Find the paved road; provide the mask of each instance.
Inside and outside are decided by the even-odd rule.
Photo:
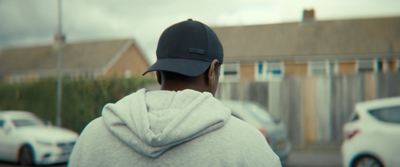
[[[339,151],[312,151],[314,152],[306,151],[292,151],[290,155],[288,160],[285,162],[283,162],[283,167],[342,167],[341,159],[341,155]]]
[[[283,167],[342,167],[341,160],[341,156],[339,151],[299,151],[293,150],[286,162],[283,162]],[[0,167],[16,167],[19,165],[10,163],[0,162]],[[64,167],[67,165],[65,164],[58,164],[51,167]]]
[[[11,163],[3,162],[0,161],[0,167],[22,167],[20,166],[19,165],[15,163]],[[66,164],[56,164],[58,165],[48,166],[42,166],[45,167],[66,167]],[[39,166],[34,166],[37,167]]]

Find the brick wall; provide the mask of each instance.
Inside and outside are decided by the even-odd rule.
[[[127,50],[120,58],[110,69],[107,73],[106,75],[107,77],[114,76],[112,75],[116,74],[119,76],[124,76],[126,70],[130,70],[130,75],[133,76],[138,75],[142,75],[149,67],[149,66],[143,57],[145,55],[141,55],[140,53],[134,45],[131,45]],[[147,74],[152,76],[152,73]]]
[[[255,77],[254,79],[255,73],[254,75],[255,69],[254,64],[241,64],[240,67],[240,80],[245,81],[254,81]]]
[[[286,63],[285,65],[285,69],[284,74],[291,77],[306,76],[307,76],[308,67],[306,63]]]
[[[340,75],[347,74],[355,74],[356,72],[356,63],[354,62],[340,62],[339,65],[339,73]]]
[[[392,72],[397,71],[396,67],[397,69],[397,61],[399,60],[393,59],[393,60],[389,60],[388,63],[388,70],[390,71],[394,71]]]

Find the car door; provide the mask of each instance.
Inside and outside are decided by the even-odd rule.
[[[370,113],[376,118],[381,121],[382,121],[383,125],[380,131],[382,132],[381,140],[380,142],[385,145],[384,146],[386,149],[384,158],[387,159],[387,166],[395,166],[399,164],[400,164],[400,151],[400,141],[399,143],[400,135],[400,106],[391,106],[389,107],[371,110]]]

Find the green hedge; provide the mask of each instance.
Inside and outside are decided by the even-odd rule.
[[[108,103],[114,103],[124,96],[133,92],[143,87],[147,84],[155,83],[154,79],[142,77],[134,77],[129,79],[117,78],[94,80],[79,80],[75,81],[71,80],[63,80],[62,87],[62,99],[61,122],[62,126],[80,133],[88,122],[102,115],[101,111],[104,105]],[[47,79],[36,82],[26,83],[17,83],[13,84],[5,83],[0,83],[0,110],[19,110],[30,111],[34,113],[45,120],[49,120],[54,123],[56,112],[56,89],[57,83],[55,79]]]

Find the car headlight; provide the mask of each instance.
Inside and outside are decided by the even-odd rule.
[[[51,142],[40,140],[36,140],[37,143],[44,146],[52,146],[53,144]]]

